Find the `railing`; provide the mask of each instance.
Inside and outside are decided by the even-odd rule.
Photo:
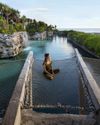
[[[28,85],[31,86],[32,80],[32,73],[33,57],[33,52],[30,52],[26,60],[20,75],[16,84],[13,94],[11,98],[6,112],[4,117],[2,125],[20,125],[21,123],[21,108],[23,108],[25,102],[25,98],[27,98],[26,95],[27,95],[27,91],[26,90],[28,89],[26,89]],[[32,101],[31,97],[29,97],[28,102],[30,103],[27,103],[31,106],[32,105]],[[30,93],[28,94],[30,95]]]
[[[78,64],[82,78],[84,83],[88,90],[90,97],[91,95],[91,99],[93,103],[93,104],[95,107],[95,112],[94,113],[97,120],[98,124],[100,124],[100,89],[97,84],[95,80],[90,72],[82,58],[77,49],[75,49],[75,51],[77,59]]]

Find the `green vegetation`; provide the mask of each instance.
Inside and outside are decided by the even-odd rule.
[[[0,3],[0,33],[7,34],[11,34],[18,31],[22,31],[26,30],[30,35],[32,35],[36,32],[50,31],[55,29],[56,27],[56,26],[54,27],[51,25],[48,26],[47,24],[41,21],[37,22],[36,20],[32,20],[32,19],[25,17],[27,16],[22,16],[21,18],[20,13],[19,11],[9,7],[10,6],[8,6],[4,4]]]
[[[22,17],[21,19],[19,11],[9,7],[10,6],[8,6],[4,4],[0,3],[0,33],[8,34],[12,34],[13,32],[22,31],[24,30],[24,26],[22,22]]]
[[[26,30],[29,34],[30,35],[34,35],[36,33],[34,32],[39,32],[40,33],[46,31],[50,31],[54,30],[54,27],[51,25],[48,26],[47,24],[41,21],[37,22],[36,20],[31,20],[33,21],[26,26]]]
[[[69,31],[65,31],[67,30],[63,31],[59,31],[57,32],[58,36],[60,36],[63,37],[61,36],[66,37],[68,35]]]
[[[97,55],[100,56],[100,35],[98,34],[92,34],[80,32],[73,31],[69,31],[68,34],[67,34],[70,39],[76,42],[81,45],[86,47],[88,49],[93,52]]]

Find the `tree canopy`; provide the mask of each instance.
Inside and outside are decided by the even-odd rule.
[[[26,30],[29,34],[30,35],[34,35],[36,33],[34,32],[39,32],[40,33],[46,31],[52,31],[54,27],[52,25],[48,25],[45,23],[41,21],[37,22],[38,21],[34,20],[26,26]]]
[[[34,34],[36,32],[50,31],[53,30],[54,27],[51,25],[47,25],[45,22],[39,21],[38,22],[34,19],[27,18],[27,17],[23,15],[21,18],[20,13],[19,11],[12,8],[2,3],[0,3],[0,33],[12,34],[13,32],[22,31],[26,30],[30,35]]]

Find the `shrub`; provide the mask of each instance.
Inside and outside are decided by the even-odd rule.
[[[90,50],[94,52],[99,56],[100,56],[100,35],[96,34],[90,34],[81,32],[71,31],[68,33],[68,37],[71,38],[71,39],[79,44],[84,46]]]

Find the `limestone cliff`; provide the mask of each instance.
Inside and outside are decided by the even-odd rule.
[[[50,38],[54,37],[53,36],[53,31],[49,32],[45,31],[41,33],[37,32],[33,35],[30,36],[29,34],[29,39],[32,40],[44,40]]]
[[[26,32],[16,32],[18,33],[14,33],[13,35],[6,35],[0,34],[0,58],[6,58],[13,57],[17,55],[21,52],[22,52],[23,48],[24,48],[27,41],[28,41],[28,37]]]

